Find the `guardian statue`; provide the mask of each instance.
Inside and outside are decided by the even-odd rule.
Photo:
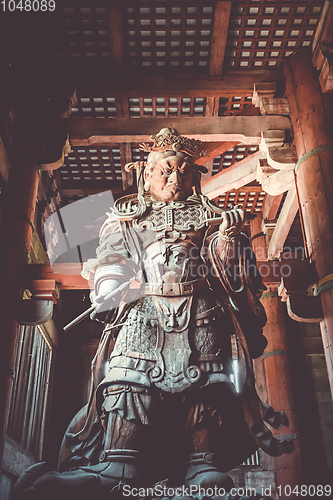
[[[97,257],[86,262],[83,273],[86,278],[95,281],[91,296],[94,306],[93,319],[104,322],[105,328],[92,364],[92,394],[89,404],[75,416],[64,437],[57,472],[45,472],[45,465],[22,477],[17,486],[18,498],[84,498],[109,499],[123,485],[147,487],[164,480],[170,485],[206,487],[217,486],[228,492],[234,485],[226,472],[240,464],[259,447],[273,456],[292,451],[292,442],[275,440],[266,424],[278,428],[288,424],[285,414],[261,402],[256,393],[251,359],[261,356],[267,342],[261,331],[267,319],[259,298],[264,288],[247,235],[243,234],[244,212],[238,207],[225,211],[211,202],[201,193],[200,178],[205,169],[194,161],[204,154],[201,143],[181,136],[174,129],[163,129],[153,137],[153,146],[141,145],[148,154],[147,162],[137,162],[125,166],[136,170],[138,193],[118,199],[101,229]]]

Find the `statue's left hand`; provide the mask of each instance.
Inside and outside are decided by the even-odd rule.
[[[221,234],[230,238],[234,238],[234,237],[238,236],[244,225],[245,214],[243,210],[237,206],[236,206],[231,210],[226,211],[221,214],[223,221],[220,225],[219,230]]]

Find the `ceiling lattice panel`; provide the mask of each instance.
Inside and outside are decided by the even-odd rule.
[[[251,105],[252,96],[244,94],[238,95],[228,95],[218,98],[218,103],[213,112],[211,112],[207,97],[164,97],[128,98],[126,107],[119,105],[118,109],[122,109],[122,117],[131,118],[146,117],[144,118],[155,117],[165,118],[168,117],[183,117],[226,116],[230,116],[240,111],[246,106]],[[89,118],[89,117],[112,118],[119,118],[117,112],[118,99],[114,97],[79,97],[77,106],[72,109],[72,117]],[[123,113],[126,108],[126,114]]]
[[[89,117],[99,117],[116,118],[116,106],[114,97],[105,98],[99,97],[92,98],[88,97],[79,97],[78,102],[76,107],[72,108],[72,117],[78,117],[82,118]]]
[[[219,197],[214,200],[216,204],[220,207],[225,209],[231,207],[235,205],[239,205],[244,211],[254,213],[261,212],[263,203],[265,198],[265,193],[262,191],[260,186],[245,186],[237,190],[230,191]]]
[[[55,56],[61,58],[69,58],[80,62],[84,61],[89,66],[98,64],[104,64],[110,56],[110,48],[107,15],[107,9],[102,0],[99,5],[92,7],[87,7],[71,6],[63,7],[57,6],[57,10],[48,20],[50,24],[46,25],[50,32],[47,38],[47,32],[43,33],[44,51],[44,57]],[[50,44],[44,42],[48,39]]]
[[[207,0],[196,1],[186,0],[156,2],[121,2],[122,9],[125,59],[126,66],[147,71],[160,71],[208,73],[215,6],[215,2]],[[311,45],[321,12],[325,0],[295,0],[288,2],[281,0],[243,0],[232,3],[225,63],[225,68],[279,68],[284,59],[293,52]],[[109,64],[111,59],[107,2],[100,0],[96,6],[79,7],[76,3],[65,7],[57,6],[56,12],[40,27],[43,55],[49,57],[68,58],[75,63],[83,63],[88,66]]]
[[[210,44],[212,32],[214,9],[214,2],[204,1],[178,1],[161,3],[153,2],[145,3],[131,2],[124,9],[123,17],[124,25],[124,41],[127,59],[130,66],[155,69],[170,68],[174,70],[204,72],[206,73],[209,64]]]
[[[122,177],[119,144],[108,145],[95,147],[73,147],[60,170],[61,181],[63,186],[70,183],[81,182],[85,182],[90,184],[93,182],[100,182],[121,181]]]
[[[324,2],[320,0],[303,0],[287,2],[278,0],[273,1],[263,0],[245,0],[240,2],[233,2],[230,20],[226,57],[226,62],[229,67],[238,68],[279,68],[286,57],[299,49],[310,46],[321,12]]]
[[[233,148],[232,148],[221,155],[215,158],[213,162],[213,169],[212,173],[213,175],[224,169],[228,168],[235,163],[242,160],[259,149],[257,145],[244,145],[240,144]]]

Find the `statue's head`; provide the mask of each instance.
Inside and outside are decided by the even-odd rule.
[[[197,176],[197,171],[193,159],[182,152],[168,151],[162,152],[153,152],[149,154],[147,163],[144,174],[145,180],[145,190],[150,192],[153,199],[157,201],[167,202],[185,200],[193,193],[193,189]]]
[[[150,192],[153,199],[157,201],[168,202],[186,200],[193,192],[193,187],[200,185],[200,172],[208,171],[204,167],[196,165],[195,160],[199,157],[204,155],[201,149],[201,141],[192,140],[185,137],[180,136],[176,130],[165,128],[160,131],[156,136],[152,136],[154,143],[152,147],[146,145],[142,145],[142,149],[150,151],[144,173],[144,178],[145,182],[144,186],[145,190]]]

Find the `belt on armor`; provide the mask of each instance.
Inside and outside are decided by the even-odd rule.
[[[179,296],[190,295],[208,286],[207,282],[205,278],[201,278],[190,282],[176,283],[158,283],[146,284],[145,291],[146,295],[172,296]]]

